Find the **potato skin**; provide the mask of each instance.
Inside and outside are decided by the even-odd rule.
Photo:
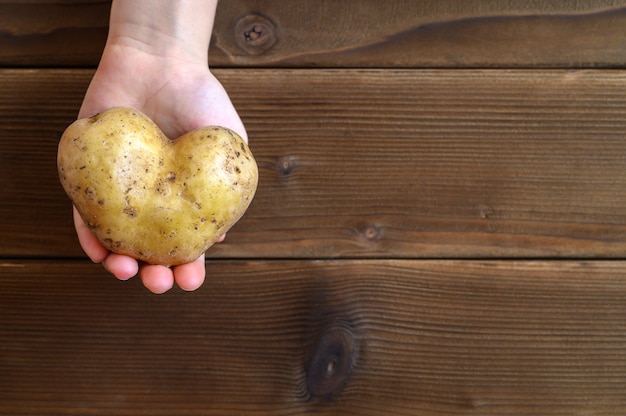
[[[243,215],[254,197],[258,181],[258,169],[254,158],[245,141],[231,130],[221,127],[203,127],[187,133],[174,140],[169,140],[147,116],[131,108],[115,107],[91,117],[75,121],[64,132],[59,143],[57,164],[61,184],[87,225],[102,244],[113,252],[128,255],[148,263],[170,266],[193,261],[203,253]]]

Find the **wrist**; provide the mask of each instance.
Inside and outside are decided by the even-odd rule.
[[[155,57],[168,59],[183,60],[207,65],[208,50],[215,14],[216,0],[114,0],[111,9],[110,25],[107,46],[118,46],[124,48],[130,48]]]

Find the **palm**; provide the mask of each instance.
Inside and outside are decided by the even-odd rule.
[[[113,106],[128,106],[136,108],[151,117],[169,138],[175,138],[188,131],[204,125],[219,125],[231,128],[246,138],[245,130],[227,95],[220,84],[209,71],[207,66],[192,64],[184,61],[173,62],[139,54],[129,54],[119,50],[108,50],[105,54],[88,90],[79,114],[79,118],[87,117]],[[120,279],[128,279],[139,272],[145,287],[156,293],[166,292],[176,282],[184,290],[194,290],[202,284],[205,275],[204,256],[191,263],[178,266],[171,270],[163,266],[141,265],[133,258],[111,253],[98,242],[75,211],[74,216],[78,236],[84,250],[94,262],[102,262],[109,271]],[[134,58],[129,62],[129,55]]]

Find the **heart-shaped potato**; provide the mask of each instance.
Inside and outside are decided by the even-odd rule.
[[[243,215],[251,202],[256,190],[258,179],[258,169],[252,154],[244,140],[232,131],[221,127],[203,127],[187,133],[174,140],[168,139],[150,118],[135,109],[118,107],[109,109],[92,117],[77,120],[66,129],[61,138],[58,151],[58,172],[63,187],[87,225],[103,245],[113,252],[128,255],[151,264],[176,265],[193,261],[203,253]]]

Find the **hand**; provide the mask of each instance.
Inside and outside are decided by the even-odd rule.
[[[107,45],[99,66],[89,87],[78,116],[83,119],[113,106],[126,106],[136,108],[152,118],[168,137],[175,138],[186,132],[205,125],[220,125],[230,128],[247,140],[245,129],[222,86],[210,72],[206,61],[169,56],[165,58],[128,45]],[[134,258],[110,252],[100,244],[74,209],[74,221],[78,237],[83,250],[94,262],[102,263],[107,270],[122,281],[139,274],[145,287],[155,293],[164,293],[176,284],[184,290],[191,291],[201,286],[205,277],[204,255],[190,263],[169,268],[162,266],[141,264]]]

